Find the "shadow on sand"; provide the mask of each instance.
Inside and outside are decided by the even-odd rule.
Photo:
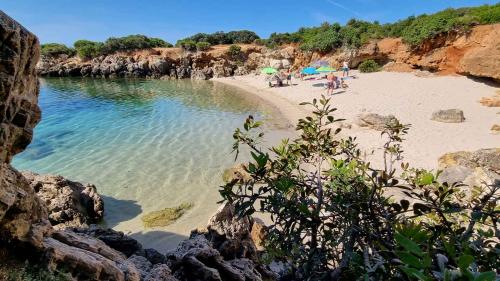
[[[190,237],[166,231],[156,230],[152,229],[153,230],[149,231],[148,230],[130,234],[128,235],[141,243],[144,248],[153,248],[163,254],[170,250],[172,250],[176,248],[180,242]]]
[[[104,223],[107,227],[112,228],[118,225],[120,222],[127,221],[136,217],[142,212],[142,208],[136,201],[132,200],[124,200],[118,199],[108,196],[102,196],[104,201],[104,206],[105,211],[104,218]]]

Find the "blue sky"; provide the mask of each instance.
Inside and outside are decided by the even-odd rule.
[[[65,0],[0,0],[0,9],[21,23],[39,37],[42,43],[58,42],[70,45],[78,39],[102,41],[111,36],[121,36],[131,34],[143,34],[154,37],[159,37],[173,43],[178,39],[200,32],[209,32],[248,29],[256,32],[265,39],[272,32],[281,32],[294,31],[303,26],[314,26],[326,21],[344,23],[352,17],[371,21],[377,20],[382,23],[391,22],[408,16],[434,12],[450,7],[474,6],[484,4],[495,4],[499,0],[328,0],[290,0],[286,1],[274,0],[212,0],[208,1],[192,0]]]

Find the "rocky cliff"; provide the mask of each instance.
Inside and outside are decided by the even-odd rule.
[[[39,57],[39,44],[36,37],[0,10],[0,203],[0,278],[6,278],[2,273],[6,266],[5,262],[24,261],[54,269],[62,269],[72,280],[155,281],[212,280],[216,281],[231,280],[243,281],[248,280],[274,280],[277,276],[259,263],[257,249],[252,238],[252,233],[261,238],[264,228],[251,218],[237,219],[231,206],[223,206],[204,231],[196,231],[176,249],[166,255],[159,253],[153,249],[144,249],[138,242],[122,233],[88,224],[98,222],[103,216],[103,202],[93,185],[84,185],[56,176],[43,176],[31,173],[20,173],[10,165],[13,156],[23,150],[31,141],[33,128],[40,119],[40,111],[37,105],[38,83],[35,67]]]
[[[79,76],[102,77],[144,77],[174,79],[190,78],[197,79],[206,79],[254,73],[263,67],[270,66],[280,69],[298,69],[320,59],[329,61],[331,65],[338,66],[346,59],[350,61],[351,67],[356,67],[365,59],[373,59],[384,65],[387,71],[409,71],[420,69],[445,74],[460,74],[500,80],[500,24],[490,25],[476,26],[466,33],[457,33],[453,32],[440,34],[416,48],[409,47],[399,38],[388,38],[372,41],[358,49],[342,49],[329,53],[303,52],[296,46],[283,46],[275,50],[255,45],[242,45],[242,53],[236,57],[228,54],[228,46],[216,46],[205,52],[187,52],[177,48],[163,48],[108,55],[95,58],[90,61],[83,61],[76,57],[43,57],[37,67],[38,72],[45,76]]]

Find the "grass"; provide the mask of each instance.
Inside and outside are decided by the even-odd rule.
[[[178,219],[190,209],[195,205],[192,203],[182,203],[181,205],[171,208],[167,208],[160,210],[151,212],[141,217],[141,221],[142,220],[145,227],[160,227],[170,225]]]

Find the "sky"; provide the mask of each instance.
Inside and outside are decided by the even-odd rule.
[[[325,0],[212,0],[208,1],[194,0],[50,0],[0,0],[0,9],[12,17],[38,36],[42,43],[57,42],[72,45],[74,41],[81,39],[103,41],[109,37],[115,37],[133,34],[142,34],[153,37],[158,37],[173,43],[180,39],[200,32],[211,33],[217,31],[226,31],[247,29],[254,31],[263,38],[267,38],[272,32],[292,32],[301,27],[316,26],[326,21],[344,23],[353,18],[372,21],[377,20],[382,23],[392,22],[409,16],[435,12],[450,7],[459,7],[498,3],[498,0]]]

